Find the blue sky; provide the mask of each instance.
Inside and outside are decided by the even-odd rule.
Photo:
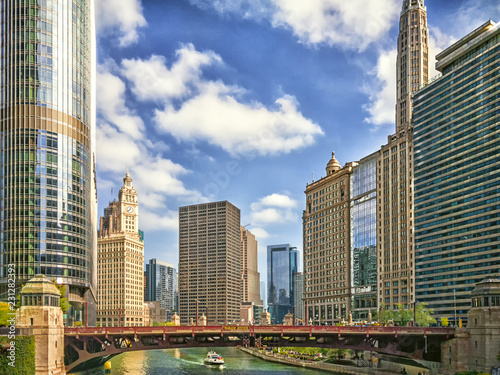
[[[306,184],[325,175],[325,168],[333,150],[341,164],[359,159],[377,150],[394,131],[396,39],[402,0],[127,0],[96,0],[97,36],[97,179],[100,216],[109,202],[116,199],[127,165],[139,195],[140,209],[139,226],[145,231],[145,260],[156,258],[178,265],[178,206],[226,199],[241,209],[241,221],[258,239],[260,280],[266,280],[266,245],[288,243],[302,251],[301,217],[304,206]],[[500,6],[497,0],[426,0],[433,55],[489,19],[500,22]]]

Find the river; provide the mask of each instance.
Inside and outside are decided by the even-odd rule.
[[[111,375],[161,375],[165,374],[184,375],[218,374],[231,375],[248,375],[252,374],[263,375],[269,374],[290,375],[307,375],[318,374],[318,371],[283,365],[262,360],[245,353],[235,348],[216,348],[216,351],[224,357],[225,363],[221,368],[212,366],[204,365],[203,361],[208,351],[208,348],[193,348],[189,349],[151,350],[125,353],[113,358],[111,361],[112,366]]]

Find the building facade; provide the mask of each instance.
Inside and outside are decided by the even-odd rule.
[[[136,191],[133,185],[129,172],[127,172],[120,190],[118,201],[110,202],[109,206],[104,210],[104,217],[100,217],[100,226],[98,234],[98,297],[97,326],[144,326],[144,244],[139,233],[139,204]]]
[[[235,323],[240,321],[240,310],[242,299],[242,250],[240,216],[240,210],[228,201],[218,202],[179,207],[179,307],[181,323],[185,324],[190,323],[191,319],[196,322],[198,317],[205,313],[207,324],[222,323]]]
[[[348,163],[342,168],[332,152],[332,157],[326,168],[326,177],[307,185],[306,190],[306,208],[303,214],[303,231],[304,261],[303,269],[304,281],[304,301],[307,319],[316,324],[333,324],[347,318],[350,312],[351,300],[351,281],[350,208],[350,189],[351,177],[355,163]]]
[[[414,101],[415,153],[415,193],[416,301],[428,303],[438,317],[445,317],[456,324],[458,319],[466,319],[471,303],[470,294],[475,285],[485,278],[497,275],[500,269],[500,222],[498,218],[500,210],[500,140],[498,136],[500,119],[499,57],[500,49],[500,26],[489,21],[442,52],[438,54],[436,67],[443,75],[416,93]]]
[[[146,264],[145,279],[145,288],[144,293],[145,301],[154,301],[159,302],[161,308],[171,312],[176,309],[175,302],[175,296],[177,288],[177,271],[171,263],[161,261],[153,258]]]
[[[350,195],[351,249],[351,274],[351,313],[354,321],[368,320],[368,313],[377,311],[377,230],[376,171],[379,153],[377,152],[359,161],[358,165],[354,167],[351,177]]]
[[[67,286],[67,297],[71,305],[65,316],[65,324],[86,321],[95,325],[97,208],[95,177],[95,100],[93,80],[95,65],[94,5],[92,0],[74,1],[62,1],[48,0],[43,2],[5,1],[0,4],[2,23],[2,48],[0,92],[0,211],[0,296],[7,299],[7,264],[15,264],[16,289],[39,272]],[[83,317],[87,310],[90,316]]]
[[[260,274],[258,271],[258,244],[253,234],[244,227],[242,225],[241,230],[242,253],[243,265],[243,298],[242,302],[252,302],[258,306],[263,306],[263,302],[260,295]]]
[[[396,133],[388,137],[388,143],[381,147],[377,169],[377,203],[378,220],[377,225],[379,229],[378,240],[378,301],[380,306],[387,309],[397,309],[399,304],[406,306],[414,302],[414,275],[413,200],[413,128],[411,122],[413,108],[412,99],[413,95],[429,78],[429,43],[426,8],[423,0],[405,0],[400,17],[397,62],[397,80]]]
[[[268,309],[271,316],[271,320],[272,324],[281,324],[286,314],[293,311],[294,307],[294,276],[298,270],[298,252],[295,247],[292,247],[288,244],[281,244],[279,245],[271,245],[267,246],[267,260],[268,272],[267,276],[268,282]]]
[[[296,323],[301,324],[305,324],[304,319],[305,318],[304,311],[304,303],[303,299],[304,291],[303,275],[300,271],[294,275],[294,288],[293,292],[294,294],[294,314]]]

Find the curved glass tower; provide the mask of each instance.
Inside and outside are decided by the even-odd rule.
[[[2,38],[0,92],[0,140],[1,144],[0,165],[0,297],[3,301],[8,297],[7,274],[15,270],[16,288],[39,272],[67,286],[67,296],[71,304],[65,320],[69,325],[76,321],[95,323],[96,252],[96,221],[97,211],[95,177],[95,132],[94,89],[95,49],[94,12],[92,0],[0,0]]]

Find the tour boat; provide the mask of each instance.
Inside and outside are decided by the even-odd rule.
[[[205,365],[206,364],[213,365],[222,365],[224,364],[224,360],[222,356],[214,351],[210,351],[207,353],[207,357],[204,360]]]

